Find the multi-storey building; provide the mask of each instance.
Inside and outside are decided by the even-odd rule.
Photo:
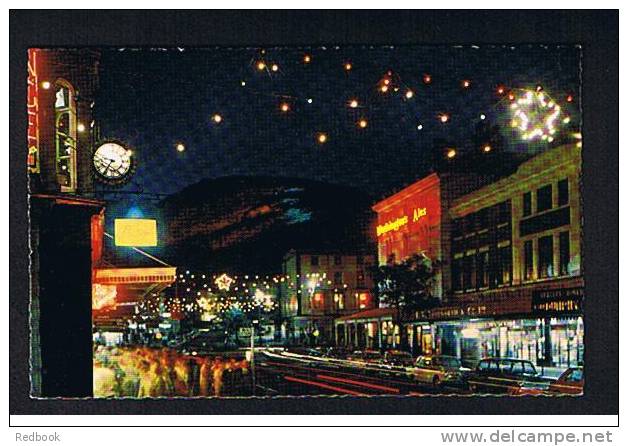
[[[377,225],[375,229],[378,245],[378,261],[380,265],[390,262],[400,262],[414,254],[422,254],[439,264],[432,292],[434,296],[442,299],[448,296],[443,291],[449,289],[451,278],[449,264],[451,245],[449,207],[455,198],[488,182],[491,177],[471,172],[465,173],[445,171],[431,174],[372,206],[377,215]],[[335,323],[336,339],[338,343],[358,347],[378,348],[395,347],[399,345],[401,340],[400,328],[393,320],[394,309],[386,308],[378,308],[373,310],[361,311],[338,318]],[[417,345],[410,333],[409,339],[412,346]]]
[[[580,363],[583,359],[583,335],[582,301],[584,295],[581,253],[582,225],[580,185],[581,163],[580,147],[570,144],[550,149],[521,164],[514,174],[453,200],[450,210],[452,246],[451,255],[451,297],[448,305],[424,313],[422,326],[433,340],[433,347],[442,353],[459,356],[470,363],[483,356],[505,356],[529,359],[539,365],[564,367]]]
[[[94,124],[92,113],[93,100],[98,82],[98,54],[90,50],[57,50],[29,49],[28,54],[28,123],[29,223],[30,261],[31,395],[36,396],[64,396],[79,397],[90,396],[92,392],[91,366],[92,362],[91,327],[92,224],[103,212],[105,204],[92,198],[93,184],[91,161]],[[68,352],[73,352],[69,361]]]
[[[29,205],[30,283],[30,363],[31,395],[35,397],[90,397],[93,392],[92,365],[92,316],[97,326],[99,317],[104,317],[121,332],[126,328],[126,317],[111,317],[114,311],[99,315],[94,304],[104,295],[115,297],[117,303],[134,303],[150,289],[153,293],[175,281],[175,267],[119,268],[104,259],[104,218],[105,202],[94,199],[93,155],[95,142],[100,138],[94,118],[94,100],[98,86],[99,53],[86,49],[28,49],[27,113],[28,119],[27,158]],[[132,306],[119,306],[128,311]]]
[[[374,205],[373,209],[377,214],[377,224],[376,233],[378,244],[378,260],[381,265],[389,261],[398,262],[414,254],[423,254],[433,260],[443,263],[449,263],[451,248],[451,238],[449,208],[456,198],[488,182],[488,176],[468,173],[440,172],[442,173],[433,173]],[[440,268],[438,274],[433,292],[438,298],[447,297],[443,291],[450,288],[450,268]]]
[[[282,331],[289,341],[314,344],[320,344],[332,342],[338,334],[334,332],[333,319],[363,310],[375,308],[377,304],[371,293],[373,285],[368,271],[375,263],[375,256],[362,253],[301,252],[292,250],[288,252],[284,258],[282,269],[283,280],[281,288],[281,313],[284,319]],[[346,335],[342,331],[341,338]]]

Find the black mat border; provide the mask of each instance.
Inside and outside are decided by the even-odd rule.
[[[618,378],[618,208],[618,53],[618,11],[519,11],[513,10],[461,11],[166,11],[114,10],[34,11],[10,11],[10,192],[10,278],[9,291],[10,313],[10,414],[412,414],[535,414],[619,414]],[[586,286],[585,337],[587,384],[585,396],[577,398],[524,398],[515,402],[510,398],[474,398],[452,397],[426,398],[280,398],[276,399],[132,401],[60,400],[33,400],[28,397],[28,288],[26,190],[23,149],[26,131],[25,82],[26,48],[36,46],[247,46],[396,44],[496,44],[547,43],[583,44],[584,170],[584,261]]]

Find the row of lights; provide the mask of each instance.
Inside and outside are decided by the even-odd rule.
[[[448,159],[452,159],[456,157],[458,151],[454,148],[447,148],[445,154]],[[489,144],[485,144],[482,148],[483,153],[488,153],[492,151],[493,147]]]
[[[507,92],[507,88],[503,85],[499,85],[496,90],[496,92],[499,96],[503,96]],[[573,94],[569,93],[565,98],[566,102],[570,103],[573,102],[574,98]],[[516,97],[514,93],[512,91],[508,91],[508,99],[511,101],[515,101]],[[538,93],[542,92],[544,90],[542,85],[538,84],[537,84],[534,90]]]

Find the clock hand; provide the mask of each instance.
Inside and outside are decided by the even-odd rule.
[[[110,169],[111,164],[115,161],[112,159],[110,159],[110,161],[108,165],[107,165],[105,169],[105,173],[107,173]]]

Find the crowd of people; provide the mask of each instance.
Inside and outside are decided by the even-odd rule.
[[[185,355],[175,350],[167,348],[152,348],[141,346],[114,347],[99,345],[94,348],[93,390],[95,398],[124,397],[142,398],[147,397],[194,397],[221,396],[225,394],[237,394],[246,386],[250,363],[243,359]]]

